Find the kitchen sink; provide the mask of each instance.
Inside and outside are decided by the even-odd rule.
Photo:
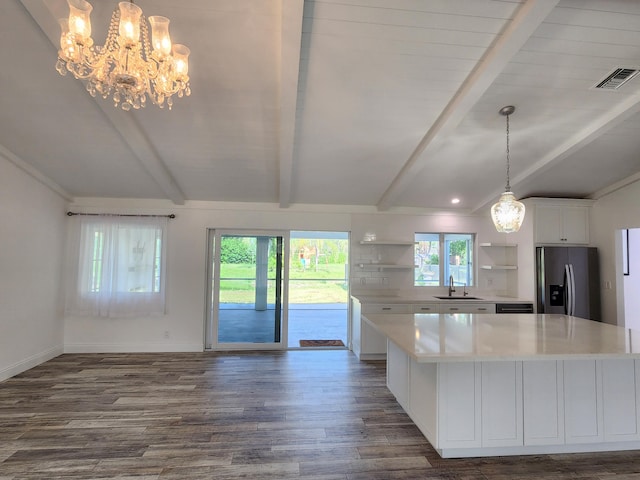
[[[482,298],[473,296],[435,296],[435,298],[445,300],[483,300]]]

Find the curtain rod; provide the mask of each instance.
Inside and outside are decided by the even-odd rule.
[[[74,216],[78,215],[83,216],[108,216],[131,217],[165,217],[173,220],[176,216],[175,214],[163,215],[146,215],[126,214],[122,214],[100,213],[79,213],[68,211],[66,216]]]

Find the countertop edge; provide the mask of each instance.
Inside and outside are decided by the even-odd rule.
[[[392,296],[385,295],[379,296],[367,294],[366,295],[354,294],[350,296],[362,304],[452,304],[456,303],[471,304],[480,304],[485,303],[489,304],[498,303],[529,304],[535,303],[531,300],[519,298],[491,296],[482,294],[480,299],[476,298],[472,299],[451,297],[451,299],[440,299],[435,296],[431,295],[419,298],[407,296]]]
[[[449,353],[445,354],[437,353],[418,354],[414,350],[408,349],[390,335],[382,328],[363,314],[364,321],[394,344],[417,363],[449,363],[472,362],[517,361],[555,361],[578,360],[605,360],[628,359],[640,359],[640,352],[596,352],[532,353],[503,352],[494,355],[486,353]],[[448,314],[370,314],[375,317],[389,317],[397,319],[425,315],[441,315],[452,316]],[[621,327],[596,322],[603,328],[608,329],[610,328],[628,330]],[[591,321],[576,317],[570,317],[558,315],[560,317],[589,322]],[[484,317],[488,317],[488,314],[479,314]],[[528,314],[543,317],[546,315]]]

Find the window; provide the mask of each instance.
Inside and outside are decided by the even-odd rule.
[[[67,299],[67,311],[74,314],[111,317],[160,314],[164,313],[164,257],[167,218],[106,217],[82,217],[76,220],[75,237],[77,263],[74,267],[69,290],[72,294]]]
[[[415,270],[414,286],[445,286],[449,284],[449,277],[453,277],[454,285],[461,286],[473,286],[473,250],[474,234],[424,233],[415,233],[415,262],[418,266]]]

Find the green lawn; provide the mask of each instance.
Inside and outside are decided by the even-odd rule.
[[[303,271],[299,263],[290,269],[289,296],[289,303],[347,303],[348,297],[348,290],[347,283],[344,279],[346,266],[341,264],[328,264],[318,265],[317,272],[313,266]],[[220,282],[220,303],[251,303],[255,301],[254,292],[255,264],[222,264]],[[274,296],[274,283],[275,272],[269,271],[268,296],[271,300]]]
[[[319,264],[316,271],[314,265],[302,271],[300,263],[291,264],[290,273],[290,279],[344,279],[346,266],[341,264]],[[228,278],[255,278],[255,264],[221,264],[221,279]],[[268,276],[271,278],[276,275],[271,268]]]

